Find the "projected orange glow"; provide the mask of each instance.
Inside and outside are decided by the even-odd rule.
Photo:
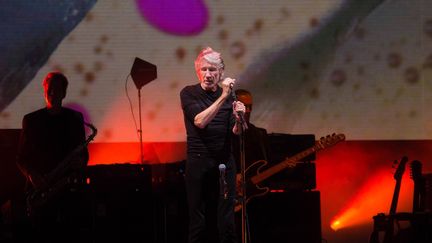
[[[153,100],[143,97],[141,103],[141,111],[142,135],[143,141],[161,142],[172,141],[184,141],[186,138],[183,119],[172,119],[177,116],[183,117],[180,104],[173,105],[169,113],[161,112],[162,108],[166,106],[167,102],[163,99],[174,99],[171,97],[165,98],[161,93],[159,100]],[[139,141],[139,135],[138,131],[139,127],[139,102],[135,94],[129,94],[130,96],[132,105],[128,103],[127,98],[123,97],[115,99],[103,116],[98,118],[98,123],[99,133],[95,140],[97,142],[132,142]],[[167,140],[167,137],[173,137],[172,134],[181,134],[181,136],[174,140]],[[132,115],[131,107],[134,110]],[[179,97],[174,97],[177,101]]]
[[[89,145],[89,149],[90,157],[88,165],[107,164],[118,164],[125,163],[136,164],[140,163],[140,150],[139,143],[96,143]],[[143,146],[144,163],[152,164],[159,163],[177,162],[186,159],[186,142],[161,142],[149,143],[145,142]]]
[[[340,211],[337,216],[335,216],[331,222],[330,227],[335,231],[342,228],[354,226],[371,222],[373,216],[379,212],[388,213],[392,199],[394,190],[395,181],[389,171],[385,170],[381,170],[370,178],[350,201],[346,204],[346,208]],[[409,179],[409,175],[405,175],[402,184],[400,192],[397,211],[410,211],[409,206],[412,199],[412,183]]]
[[[373,224],[373,217],[379,213],[388,214],[390,208],[395,182],[393,176],[395,171],[392,167],[393,160],[400,160],[403,155],[407,156],[410,162],[415,159],[423,162],[423,173],[432,173],[432,157],[430,152],[432,148],[432,140],[400,141],[395,140],[369,141],[355,141],[349,140],[323,150],[317,153],[316,167],[317,171],[317,188],[321,193],[321,215],[323,236],[331,242],[333,237],[343,237],[354,232],[358,233],[362,230],[368,229],[372,230]],[[412,208],[413,183],[409,176],[409,167],[408,164],[403,177],[397,212],[410,212]]]
[[[111,107],[98,123],[98,134],[95,139],[96,142],[89,145],[90,156],[89,165],[129,163],[134,164],[141,162],[139,138],[139,119],[138,102],[137,97],[132,96],[131,100],[135,118],[133,117],[128,103],[126,98],[118,99],[114,100]],[[157,112],[164,104],[153,100],[149,100],[143,97],[142,104],[142,128],[143,150],[143,162],[151,164],[158,163],[175,162],[186,159],[186,147],[185,143],[186,135],[182,119],[176,120],[172,119],[173,114],[182,112],[179,104],[172,113],[168,114]],[[179,142],[172,142],[165,140],[168,135],[174,133],[179,133],[183,134]],[[157,123],[157,129],[149,129],[155,125]],[[130,141],[130,137],[135,137],[136,141]]]

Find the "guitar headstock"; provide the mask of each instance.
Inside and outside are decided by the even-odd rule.
[[[419,179],[421,179],[422,175],[422,164],[421,162],[417,160],[413,160],[410,165],[411,172],[410,174],[411,178],[415,181]]]
[[[408,158],[407,156],[403,156],[400,161],[399,163],[396,161],[395,160],[394,164],[398,164],[396,171],[395,171],[394,175],[394,179],[397,180],[397,181],[402,179],[403,173],[404,173],[406,164],[408,160]]]
[[[316,146],[321,149],[329,147],[334,145],[341,141],[344,141],[345,139],[345,135],[343,134],[337,134],[333,133],[332,135],[328,135],[324,137],[321,137],[319,141],[318,140]]]

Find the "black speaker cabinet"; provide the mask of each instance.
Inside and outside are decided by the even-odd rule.
[[[292,243],[321,243],[321,226],[320,203],[320,191],[296,191],[298,192],[270,193],[262,197],[252,199],[248,205],[248,214],[249,218],[251,239],[253,243],[283,243],[287,242]]]
[[[154,242],[154,202],[151,190],[151,168],[147,165],[120,164],[114,165],[98,165],[88,167],[87,174],[89,183],[87,192],[89,195],[88,199],[92,209],[92,221],[91,232],[94,242],[105,242],[109,241],[128,242],[132,243],[139,242]]]
[[[155,226],[155,236],[154,243],[187,243],[188,225],[188,211],[184,179],[185,161],[180,161],[175,163],[159,164],[152,165],[153,196],[155,203]]]
[[[295,190],[311,190],[316,189],[316,168],[313,162],[316,159],[315,152],[303,158],[300,158],[297,164],[297,166],[291,169],[285,169],[267,179],[267,180],[262,183],[272,189]],[[315,136],[311,134],[294,135],[290,134],[273,133],[268,135],[270,150],[270,154],[269,163],[266,167],[266,169],[278,165],[287,158],[291,157],[310,148],[315,145]]]
[[[288,134],[276,133],[268,134],[269,145],[270,147],[271,158],[270,160],[274,162],[279,162],[284,160],[285,158],[290,157],[298,153],[310,148],[315,145],[315,135],[311,134]],[[299,160],[303,162],[308,162],[315,161],[316,157],[314,152],[308,156]]]

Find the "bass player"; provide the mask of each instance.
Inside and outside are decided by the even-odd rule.
[[[52,175],[52,173],[66,157],[71,156],[72,152],[86,142],[85,136],[84,121],[82,113],[62,106],[62,102],[66,95],[68,80],[61,72],[49,72],[43,80],[44,95],[46,107],[25,115],[22,122],[22,130],[17,164],[30,183],[31,188],[28,190],[36,190],[39,188],[49,188],[53,176],[61,177],[66,175]],[[71,230],[71,226],[70,218],[66,219],[61,218],[66,215],[63,210],[70,210],[69,206],[74,206],[72,201],[63,196],[59,196],[49,201],[46,204],[31,212],[31,219],[35,236],[38,242],[64,242],[68,239],[59,238],[66,235],[66,230]],[[82,146],[73,156],[72,169],[82,169],[87,165],[88,159],[88,152],[86,147]],[[47,178],[49,174],[51,178]]]

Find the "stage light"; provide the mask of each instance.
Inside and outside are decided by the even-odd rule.
[[[330,223],[330,228],[335,231],[348,227],[353,227],[373,222],[373,216],[379,213],[388,213],[392,199],[392,196],[395,182],[390,173],[386,170],[379,170],[370,179],[366,181],[362,187],[346,205],[346,207],[340,210]],[[411,190],[412,184],[409,179],[407,173],[404,177],[398,201],[398,211],[409,211],[410,200],[412,200]]]
[[[341,227],[341,222],[338,220],[336,220],[332,222],[330,227],[335,231],[337,231],[340,227],[341,229],[340,225]]]

